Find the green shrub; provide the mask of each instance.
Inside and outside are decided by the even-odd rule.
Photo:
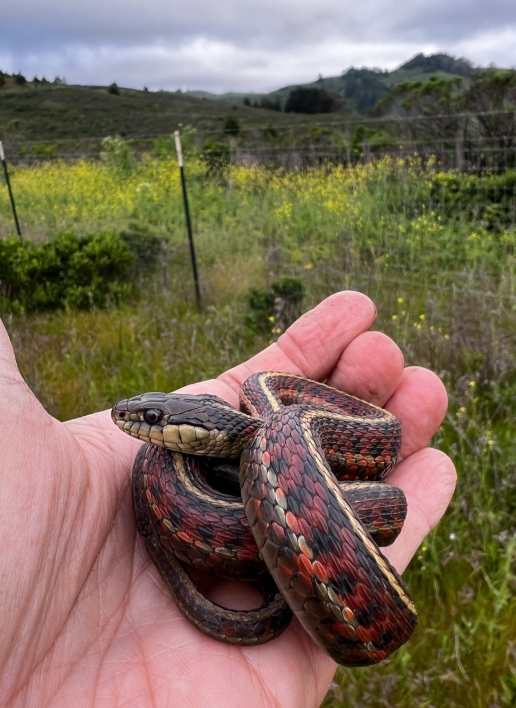
[[[100,156],[102,160],[114,170],[118,177],[125,178],[131,174],[135,165],[134,156],[129,143],[118,135],[113,137],[109,136],[105,138],[101,141],[101,151]]]
[[[453,173],[439,173],[435,176],[432,191],[433,198],[445,207],[450,215],[456,214],[462,218],[474,219],[483,222],[485,226],[492,228],[508,226],[513,223],[514,216],[513,212],[516,192],[516,171],[509,170],[501,174],[482,176]]]
[[[207,174],[216,174],[222,172],[224,168],[228,165],[230,158],[230,149],[227,143],[214,139],[210,139],[205,142],[202,150],[201,157],[206,167]]]
[[[40,157],[51,157],[57,154],[60,146],[59,143],[38,143],[33,147],[34,154]]]
[[[245,324],[255,332],[263,334],[269,332],[276,336],[280,334],[296,319],[300,316],[302,309],[302,304],[305,294],[305,288],[300,278],[287,276],[274,281],[269,288],[250,288],[247,294],[247,303],[251,311],[245,318]]]
[[[237,119],[234,116],[230,115],[225,118],[223,128],[225,134],[235,137],[240,133],[240,125]]]
[[[126,243],[117,234],[105,233],[80,238],[71,232],[63,232],[52,241],[37,244],[12,238],[0,241],[0,311],[23,312],[51,311],[66,307],[77,309],[88,309],[93,306],[104,307],[112,302],[119,302],[131,292],[132,268],[135,257]]]

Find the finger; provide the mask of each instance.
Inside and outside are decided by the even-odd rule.
[[[376,310],[372,301],[363,294],[351,290],[332,295],[297,320],[275,343],[246,362],[227,372],[240,383],[254,371],[265,370],[275,370],[298,374],[317,380],[325,379],[336,365],[344,349],[361,333],[369,329],[376,316]]]
[[[403,379],[404,365],[403,356],[399,347],[386,335],[380,332],[366,331],[356,337],[343,351],[327,382],[329,385],[375,404],[381,406],[392,396]]]
[[[238,404],[238,391],[243,381],[256,371],[281,371],[301,375],[318,380],[326,379],[339,360],[343,351],[359,334],[368,330],[375,318],[376,310],[371,300],[360,292],[346,291],[331,295],[314,308],[303,315],[273,344],[246,362],[224,373],[215,381],[206,382],[185,388],[192,394],[207,390],[225,399],[234,405]]]
[[[419,367],[407,367],[404,372],[402,380],[393,395],[387,402],[385,407],[399,419],[402,425],[402,445],[400,455],[401,459],[406,458],[414,452],[427,446],[442,422],[446,413],[448,403],[446,389],[437,375],[426,369]]]
[[[425,448],[415,453],[398,465],[388,479],[388,483],[399,487],[406,493],[408,505],[407,516],[401,533],[392,546],[381,551],[390,560],[399,572],[403,572],[422,541],[437,524],[444,513],[454,492],[456,481],[455,467],[449,457],[440,451],[433,448]]]

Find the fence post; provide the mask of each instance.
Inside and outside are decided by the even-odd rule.
[[[187,192],[182,149],[180,135],[180,131],[175,131],[174,134],[178,163],[180,172],[184,209],[189,243],[190,253],[194,282],[197,307],[200,311],[202,306],[195,251],[192,230]]]
[[[464,132],[462,127],[459,127],[457,131],[455,142],[456,158],[456,168],[458,172],[461,172],[463,168],[464,158]]]
[[[236,162],[236,142],[234,137],[230,137],[229,142],[229,167],[228,188],[226,193],[228,201],[231,201],[233,188],[233,167]]]
[[[366,139],[364,139],[362,145],[362,151],[364,164],[369,164],[371,161],[371,153],[369,141]]]
[[[0,140],[0,160],[2,163],[11,204],[17,235],[21,238],[22,236],[17,214],[13,192],[12,191],[8,169],[2,142]]]

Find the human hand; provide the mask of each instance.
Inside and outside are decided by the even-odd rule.
[[[71,705],[242,706],[318,706],[324,698],[336,666],[295,621],[278,639],[259,647],[235,648],[205,637],[180,615],[146,552],[134,526],[130,488],[131,469],[139,443],[119,431],[111,422],[109,410],[62,424],[48,415],[26,386],[19,374],[6,332],[0,330],[0,433],[4,446],[0,460],[0,536],[2,543],[0,620],[2,643],[0,654],[0,705]],[[369,298],[349,291],[333,295],[297,321],[281,338],[261,353],[214,380],[187,387],[189,393],[210,392],[237,406],[240,383],[255,370],[280,370],[317,379],[389,409],[401,420],[403,432],[402,460],[388,480],[403,489],[408,499],[408,514],[403,531],[395,543],[383,551],[399,572],[403,571],[425,535],[440,519],[454,490],[455,474],[451,461],[439,451],[426,447],[446,412],[446,393],[437,376],[419,367],[404,368],[400,349],[384,334],[367,331],[376,315]],[[235,608],[241,600],[239,584],[219,580],[209,597]]]

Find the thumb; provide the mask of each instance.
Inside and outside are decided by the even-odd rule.
[[[2,321],[0,319],[0,412],[0,427],[3,436],[9,434],[5,426],[9,427],[9,422],[15,422],[18,426],[21,418],[25,418],[27,427],[31,417],[35,414],[48,415],[24,380],[19,370],[10,338]]]

